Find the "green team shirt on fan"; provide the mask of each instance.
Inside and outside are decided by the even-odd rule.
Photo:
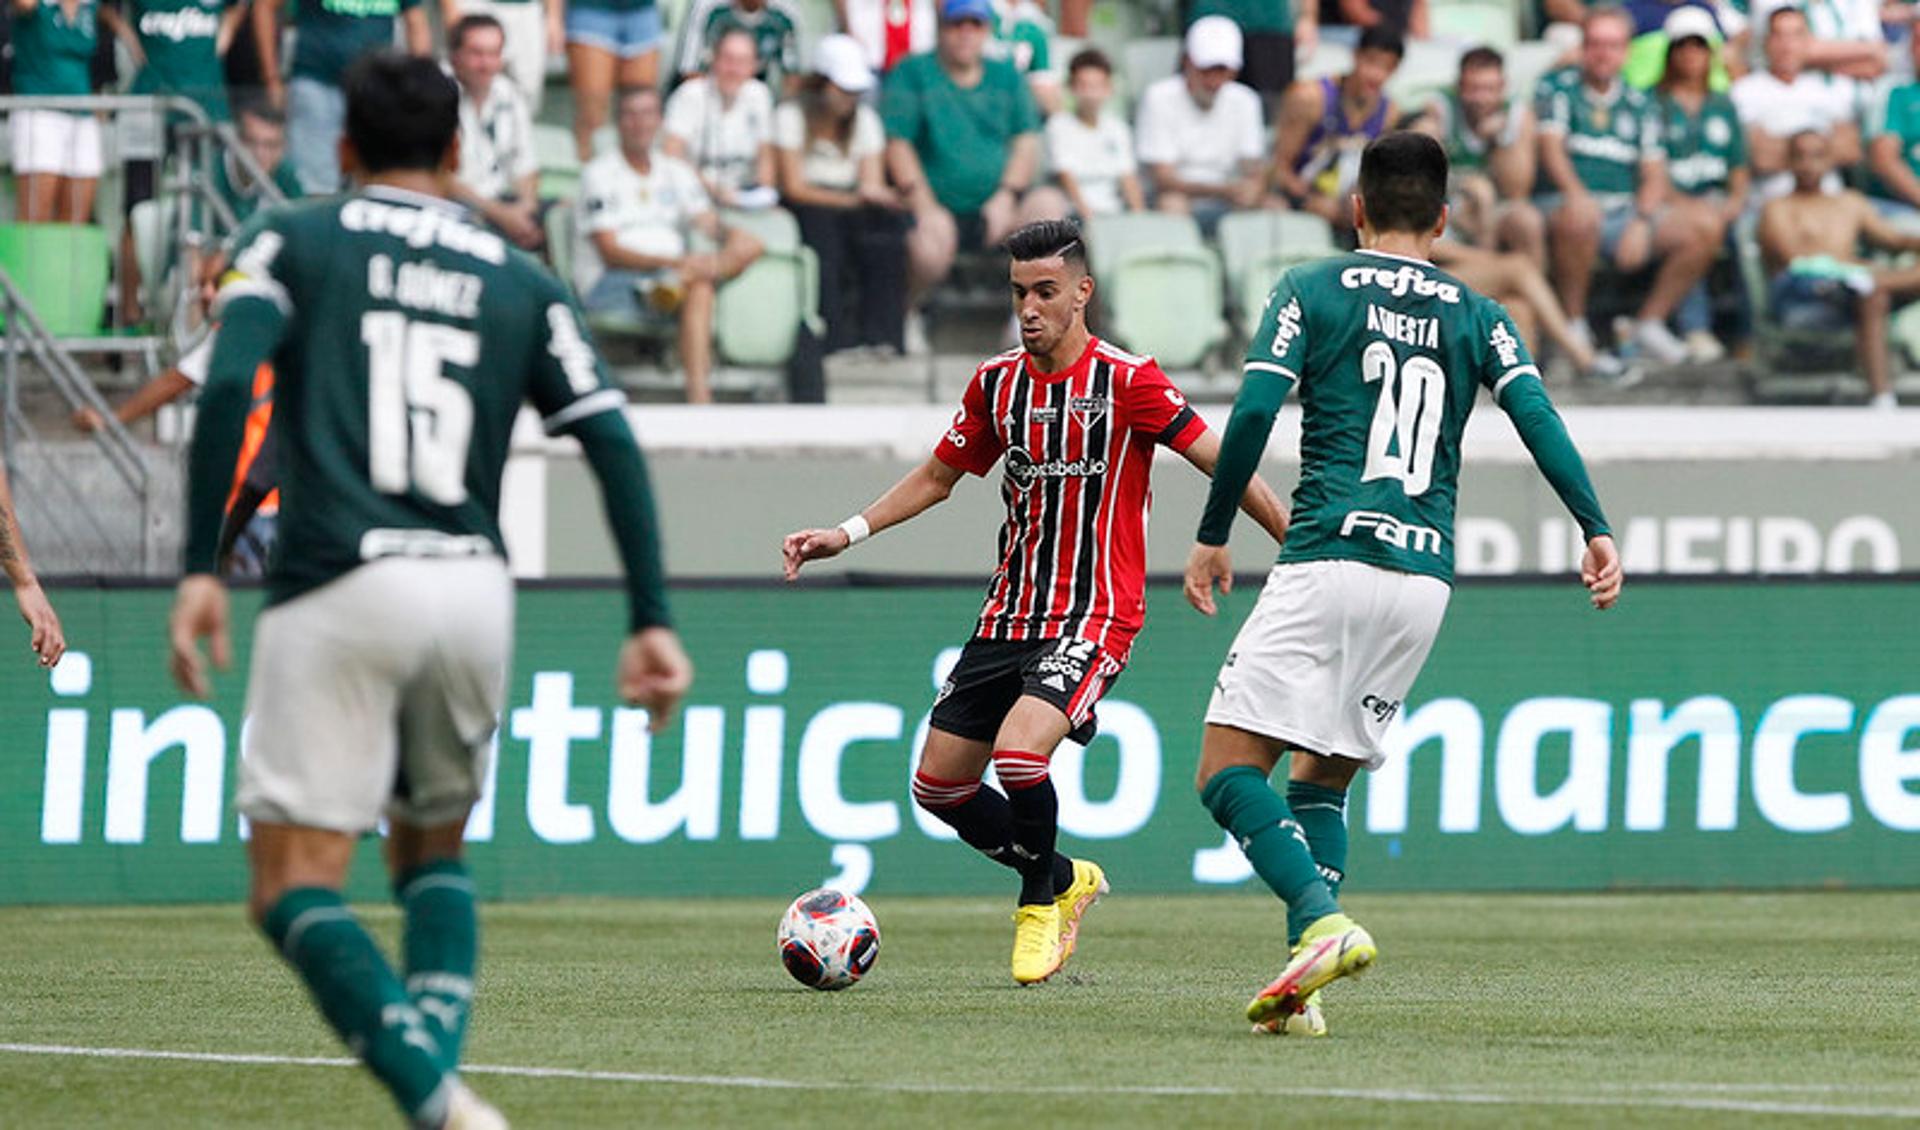
[[[13,92],[22,95],[86,95],[92,91],[90,64],[97,45],[99,8],[96,0],[81,0],[71,21],[57,0],[44,0],[29,11],[12,10],[13,67]]]
[[[1251,398],[1244,387],[1223,445],[1250,475],[1287,387],[1297,385],[1302,406],[1301,470],[1280,563],[1341,559],[1452,581],[1455,503],[1463,433],[1479,391],[1544,399],[1537,368],[1511,319],[1501,307],[1427,262],[1364,251],[1291,268],[1273,288],[1245,358],[1246,384],[1277,392],[1257,429],[1236,428]],[[1589,536],[1606,532],[1606,523],[1571,445],[1544,457],[1526,435],[1543,468],[1573,484],[1561,493]],[[1245,480],[1232,474],[1210,493],[1199,540],[1223,545]],[[1511,414],[1519,401],[1501,402]]]
[[[1012,64],[1017,72],[1023,75],[1045,75],[1051,73],[1052,63],[1050,47],[1055,28],[1044,8],[1028,0],[1017,0],[996,9],[995,38],[989,46],[990,57],[1001,58]]]
[[[741,29],[753,38],[760,67],[755,76],[773,87],[777,96],[786,76],[800,73],[799,46],[802,36],[799,18],[782,0],[774,0],[756,12],[742,11],[725,0],[708,0],[714,7],[703,13],[697,8],[688,19],[701,21],[691,25],[679,64],[680,74],[702,73],[708,68],[713,48],[724,34]]]
[[[265,199],[264,193],[258,183],[242,188],[240,183],[244,175],[230,151],[213,160],[212,188],[233,213],[237,224],[244,225],[251,219]],[[284,160],[270,172],[270,178],[286,200],[295,201],[306,195],[291,161]]]
[[[1188,23],[1208,15],[1221,15],[1233,20],[1246,34],[1292,34],[1295,24],[1292,0],[1194,0],[1188,15]]]
[[[223,65],[215,45],[223,11],[231,4],[226,0],[128,0],[125,8],[128,22],[134,27],[146,60],[129,91],[135,94],[176,94],[193,99],[217,121],[230,120]]]
[[[602,11],[628,13],[648,10],[656,7],[656,0],[568,0],[569,7]]]
[[[337,87],[345,70],[357,58],[368,51],[393,45],[395,18],[420,4],[421,0],[293,0],[297,35],[291,76],[311,79]]]
[[[969,90],[957,87],[932,52],[903,59],[887,77],[880,110],[889,137],[909,142],[917,152],[928,183],[941,204],[957,214],[976,213],[997,189],[1015,137],[1039,129],[1039,113],[1023,78],[1008,61],[990,59],[983,61],[980,82]]]
[[[1899,143],[1901,157],[1910,172],[1920,177],[1920,82],[1907,82],[1889,89],[1870,120],[1867,134],[1870,139],[1884,134],[1893,136]],[[1875,195],[1896,200],[1897,195],[1875,177]]]
[[[1646,160],[1662,158],[1662,120],[1650,97],[1616,78],[1611,92],[1594,92],[1585,82],[1578,67],[1566,67],[1544,76],[1536,90],[1534,111],[1540,132],[1562,134],[1578,181],[1591,193],[1600,197],[1632,195],[1638,188],[1640,165]],[[1561,189],[1542,173],[1536,184],[1536,195],[1556,195]]]
[[[1678,101],[1665,94],[1658,95],[1658,105],[1664,119],[1664,148],[1669,179],[1680,192],[1692,196],[1728,192],[1731,171],[1745,166],[1747,157],[1744,133],[1733,102],[1726,94],[1709,92],[1698,116],[1691,115]]]
[[[1504,106],[1506,119],[1498,136],[1491,143],[1468,128],[1466,113],[1456,90],[1445,90],[1435,95],[1430,105],[1430,112],[1438,121],[1442,135],[1441,140],[1449,161],[1450,171],[1455,174],[1485,172],[1488,166],[1489,154],[1495,146],[1503,147],[1514,144],[1518,139],[1522,109],[1511,98]]]
[[[287,320],[274,353],[276,427],[281,437],[279,545],[267,579],[272,602],[287,600],[378,557],[506,554],[498,522],[499,488],[515,417],[523,401],[530,401],[556,432],[598,413],[623,410],[626,396],[610,385],[565,287],[534,260],[448,202],[410,193],[376,188],[261,212],[234,240],[234,274],[223,287],[223,297],[265,296]]]

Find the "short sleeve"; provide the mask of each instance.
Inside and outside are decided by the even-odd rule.
[[[805,123],[803,114],[798,104],[789,102],[781,105],[775,111],[773,125],[773,142],[777,149],[799,151],[805,150]],[[856,123],[856,135],[859,128]]]
[[[1752,126],[1765,117],[1764,99],[1760,95],[1756,81],[1760,75],[1748,75],[1735,82],[1730,89],[1730,95],[1735,107],[1736,116],[1743,125]]]
[[[618,230],[620,211],[619,188],[613,167],[604,161],[593,161],[583,170],[580,191],[580,212],[582,229],[588,233]]]
[[[879,117],[870,107],[863,105],[857,111],[849,155],[856,161],[872,156],[882,155],[885,147],[885,132]]]
[[[228,269],[222,278],[216,305],[221,309],[238,298],[257,297],[268,300],[285,316],[291,316],[294,308],[289,284],[292,276],[291,258],[283,228],[285,213],[278,209],[262,209],[231,238]]]
[[[1745,167],[1748,162],[1748,150],[1747,139],[1730,107],[1726,119],[1731,126],[1728,147],[1729,170]]]
[[[603,364],[590,341],[580,312],[556,280],[543,279],[538,298],[540,307],[528,394],[548,434],[559,434],[583,420],[603,412],[623,410],[627,402],[625,393],[611,385]]]
[[[1297,383],[1303,368],[1308,344],[1303,307],[1295,285],[1294,272],[1289,270],[1280,277],[1268,297],[1255,331],[1250,339],[1243,367],[1244,372],[1265,372]]]
[[[1534,111],[1541,132],[1566,133],[1570,127],[1571,107],[1569,95],[1553,75],[1540,82],[1535,98]]]
[[[1258,96],[1251,89],[1236,83],[1235,103],[1240,107],[1240,119],[1237,126],[1236,155],[1240,160],[1263,160],[1267,154],[1263,121],[1263,110]]]
[[[1497,404],[1501,395],[1514,381],[1523,379],[1540,380],[1540,372],[1511,317],[1504,308],[1486,300],[1480,320],[1484,337],[1476,346],[1480,380],[1489,389]]]
[[[1639,141],[1640,161],[1663,161],[1667,158],[1663,116],[1657,104],[1648,99],[1641,112],[1641,131]]]
[[[1116,164],[1121,168],[1123,175],[1137,172],[1138,165],[1135,155],[1130,127],[1124,120],[1116,117],[1105,117],[1103,127],[1111,136],[1116,154]]]
[[[703,80],[694,80],[682,84],[667,101],[664,111],[663,128],[665,133],[686,143],[694,152],[698,152],[701,138],[705,102]]]
[[[964,472],[984,476],[1003,453],[1003,442],[995,428],[987,386],[989,376],[1004,370],[982,369],[975,374],[963,395],[962,404],[949,428],[936,446],[935,455],[941,462]]]
[[[1041,122],[1038,106],[1027,81],[1007,63],[1005,70],[1011,78],[1011,101],[1008,136],[1013,137],[1039,130]]]
[[[216,330],[205,334],[199,343],[178,358],[172,368],[197,388],[204,388],[208,377],[217,334]]]
[[[534,133],[532,116],[528,104],[524,98],[516,98],[513,103],[514,122],[516,146],[511,174],[516,183],[530,176],[537,176],[539,167],[534,148]]]
[[[1146,164],[1170,164],[1177,161],[1179,154],[1178,138],[1172,135],[1174,124],[1168,120],[1163,98],[1158,96],[1160,88],[1156,85],[1148,89],[1141,99],[1135,122],[1136,150],[1139,162]]]
[[[922,131],[923,108],[913,59],[909,58],[896,67],[886,78],[881,98],[881,113],[887,137],[917,143]]]
[[[685,202],[681,217],[687,220],[714,210],[713,202],[695,169],[685,162],[671,161],[672,175],[677,181],[677,192]],[[655,166],[665,163],[657,160]]]
[[[1165,445],[1176,451],[1183,451],[1205,432],[1206,424],[1193,410],[1185,397],[1155,362],[1149,361],[1134,368],[1122,393],[1122,406],[1131,430],[1151,437],[1154,442]]]

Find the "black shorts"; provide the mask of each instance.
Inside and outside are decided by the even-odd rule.
[[[1277,99],[1295,79],[1295,38],[1289,33],[1256,32],[1246,35],[1244,52],[1245,64],[1237,79],[1269,99]]]
[[[155,198],[160,160],[153,158],[127,160],[123,164],[124,171],[123,192],[123,214],[130,216],[135,206]]]
[[[939,693],[930,718],[932,727],[968,740],[992,741],[1019,697],[1032,696],[1053,705],[1066,715],[1073,727],[1068,739],[1085,746],[1098,730],[1094,707],[1120,675],[1124,665],[1092,641],[1072,638],[1019,641],[970,639]]]
[[[960,253],[989,250],[986,244],[986,220],[980,211],[958,212],[953,214],[957,231],[957,247]]]

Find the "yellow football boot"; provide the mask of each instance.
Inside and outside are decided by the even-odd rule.
[[[1016,982],[1024,985],[1044,982],[1059,969],[1063,961],[1061,941],[1061,911],[1056,903],[1018,906],[1014,915],[1015,937],[1011,960],[1011,971]]]
[[[1062,965],[1074,953],[1077,943],[1077,933],[1085,912],[1111,890],[1102,868],[1092,861],[1074,859],[1073,864],[1073,881],[1067,889],[1056,897],[1055,903],[1060,913],[1060,961]]]
[[[1302,1012],[1307,1000],[1332,981],[1362,972],[1377,959],[1378,949],[1368,932],[1344,914],[1335,914],[1320,918],[1307,927],[1289,963],[1278,978],[1263,989],[1247,1006],[1246,1014],[1251,1023],[1260,1024]]]
[[[1316,991],[1304,999],[1300,1012],[1278,1016],[1261,1023],[1255,1023],[1252,1028],[1253,1034],[1302,1037],[1324,1037],[1327,1033],[1327,1027],[1320,1001],[1320,993]]]

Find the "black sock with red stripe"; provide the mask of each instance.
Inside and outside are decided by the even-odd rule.
[[[1000,750],[993,754],[995,769],[1006,791],[1011,818],[1013,851],[1022,879],[1020,905],[1048,904],[1057,896],[1055,867],[1058,808],[1057,795],[1049,777],[1047,756],[1021,751]],[[1071,864],[1067,867],[1071,881]]]
[[[935,778],[923,772],[916,772],[912,786],[914,800],[924,809],[954,829],[964,842],[992,860],[1017,871],[1021,871],[1020,862],[1013,849],[1013,818],[1008,799],[996,790],[984,787],[980,781],[956,782]],[[1055,894],[1064,893],[1073,880],[1072,860],[1056,851],[1052,863],[1052,881]]]

